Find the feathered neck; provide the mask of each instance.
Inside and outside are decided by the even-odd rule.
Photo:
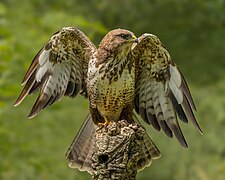
[[[128,46],[118,47],[113,49],[109,49],[106,47],[99,47],[99,49],[97,51],[96,57],[97,61],[96,66],[97,67],[101,64],[112,64],[124,63],[124,62],[128,57],[129,52],[130,54],[131,48],[132,47]]]

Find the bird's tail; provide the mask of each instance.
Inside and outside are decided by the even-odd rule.
[[[92,157],[94,148],[95,140],[95,131],[96,129],[90,114],[86,119],[70,146],[66,154],[66,159],[67,159],[69,163],[69,167],[73,168],[77,168],[81,171],[87,171],[91,173],[92,169],[91,164],[92,166]],[[150,165],[152,161],[152,159],[158,159],[160,156],[160,152],[146,132],[143,138],[143,140],[142,149],[140,153],[141,153],[141,159],[138,161],[137,166],[138,171],[139,171]],[[133,115],[133,119],[136,123],[140,124],[134,113]]]
[[[137,164],[137,168],[139,172],[140,171],[147,167],[151,165],[153,159],[157,159],[160,158],[161,155],[159,150],[146,132],[144,136],[143,135],[143,140],[142,149],[140,153],[141,160],[140,158]],[[138,119],[134,113],[133,114],[133,120],[140,125],[140,123]]]
[[[66,154],[66,159],[68,160],[69,164],[68,164],[70,168],[77,168],[81,171],[91,171],[91,163],[92,165],[91,158],[93,153],[95,140],[95,130],[94,123],[93,123],[91,115],[88,115],[88,116],[84,122],[78,133],[72,142]]]

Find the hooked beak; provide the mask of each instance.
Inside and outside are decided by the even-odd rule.
[[[138,43],[138,38],[134,35],[133,34],[132,38],[135,43]]]

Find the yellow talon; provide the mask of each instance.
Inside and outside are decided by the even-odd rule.
[[[106,122],[102,123],[99,123],[100,126],[108,126],[108,125],[112,124],[112,121],[110,121],[106,118],[104,116],[104,121]]]
[[[100,126],[108,126],[109,124],[109,123],[105,121],[104,123],[99,123]]]

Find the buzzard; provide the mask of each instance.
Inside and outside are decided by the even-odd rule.
[[[125,119],[130,123],[137,121],[134,110],[147,123],[159,131],[162,129],[168,137],[176,137],[180,144],[184,147],[188,147],[178,122],[177,117],[186,124],[189,118],[197,130],[202,133],[200,128],[193,113],[196,108],[191,95],[187,84],[183,76],[174,62],[172,61],[169,53],[157,36],[146,33],[138,38],[130,31],[123,29],[116,29],[107,33],[100,43],[98,48],[90,41],[86,35],[77,28],[69,27],[64,27],[60,31],[55,33],[48,42],[38,53],[34,58],[22,82],[24,88],[15,103],[15,107],[23,101],[26,96],[39,91],[39,95],[29,115],[29,118],[36,116],[41,110],[57,101],[64,96],[75,97],[78,93],[88,98],[89,102],[89,115],[71,145],[66,155],[71,167],[75,167],[84,170],[90,168],[91,164],[90,160],[94,141],[95,126],[106,126],[112,121],[116,122]],[[146,157],[146,162],[140,162],[140,167],[142,168],[150,164],[151,160],[159,157],[161,154],[148,135],[143,146],[143,157]]]

